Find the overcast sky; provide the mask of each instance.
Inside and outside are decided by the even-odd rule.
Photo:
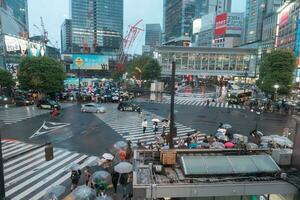
[[[43,16],[45,26],[49,33],[49,38],[54,45],[56,40],[58,42],[58,46],[60,49],[60,26],[65,18],[69,18],[69,0],[28,0],[29,13],[29,17],[30,35],[40,35],[40,31],[32,25],[35,24],[40,27],[40,16]],[[133,24],[139,20],[143,18],[143,22],[140,26],[144,28],[145,24],[150,23],[158,23],[162,24],[163,5],[162,4],[163,0],[124,0],[124,32],[126,33],[129,24]],[[233,7],[232,10],[234,12],[245,12],[245,0],[232,0]],[[144,32],[138,37],[132,50],[135,53],[141,53],[141,47],[144,43]]]

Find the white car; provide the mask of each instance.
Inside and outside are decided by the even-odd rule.
[[[86,112],[101,113],[105,113],[106,111],[105,107],[104,107],[99,104],[93,103],[88,103],[90,104],[86,104],[82,105],[81,110],[81,112]]]

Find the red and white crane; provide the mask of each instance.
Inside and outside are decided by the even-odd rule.
[[[138,22],[131,26],[130,24],[129,26],[129,30],[128,34],[124,37],[120,47],[120,53],[117,65],[117,70],[120,72],[124,71],[124,65],[126,61],[126,59],[130,49],[133,45],[136,39],[140,32],[144,31],[143,29],[138,27],[138,25],[144,20],[142,19],[138,21]]]

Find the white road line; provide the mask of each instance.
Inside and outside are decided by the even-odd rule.
[[[35,184],[35,185],[29,188],[16,196],[11,199],[14,200],[19,200],[25,197],[31,193],[33,191],[39,188],[59,175],[64,172],[64,168],[62,168],[58,170],[53,173],[49,176],[47,176],[44,180],[43,178],[43,182],[38,183],[40,184]],[[77,163],[83,160],[89,156],[84,155],[74,161],[74,163]]]
[[[19,143],[14,146],[10,148],[8,148],[2,151],[3,155],[5,156],[7,152],[11,152],[16,150],[17,148],[17,150],[21,148],[29,146],[27,145],[29,144]],[[32,144],[31,146],[33,146]]]
[[[34,155],[36,156],[31,156],[30,158],[18,163],[8,168],[4,168],[4,173],[6,174],[13,170],[14,170],[21,166],[25,164],[30,163],[36,159],[39,158],[43,158],[39,160],[44,160],[45,156],[44,158],[45,155],[41,153],[39,154]],[[58,153],[55,153],[58,151],[54,150],[54,155]]]
[[[36,181],[37,180],[43,176],[54,170],[59,167],[63,166],[64,165],[71,160],[77,156],[79,155],[76,153],[64,159],[60,162],[50,167],[42,171],[44,172],[40,173],[33,177],[28,179],[20,184],[19,184],[11,189],[7,191],[7,195],[8,197],[13,194],[18,193],[16,192],[28,185],[32,182]]]
[[[31,145],[27,145],[26,147],[17,149],[17,150],[12,151],[8,153],[4,153],[3,156],[3,157],[7,157],[14,154],[23,152],[27,150],[31,149],[35,146]]]
[[[54,153],[54,159],[50,161],[47,162],[46,163],[44,158],[39,159],[32,163],[13,172],[6,175],[5,176],[5,180],[7,180],[21,173],[26,171],[26,170],[30,169],[35,166],[43,162],[44,162],[41,166],[37,166],[37,168],[41,168],[46,167],[50,165],[55,162],[61,158],[70,154],[70,152],[66,152],[60,153],[63,151],[58,151]],[[30,172],[24,173],[17,178],[10,180],[12,181],[6,182],[7,185],[11,185],[11,183],[12,183],[27,177],[36,172],[34,171],[31,170]],[[58,154],[61,153],[60,155]]]
[[[23,156],[16,159],[14,159],[10,161],[4,163],[4,168],[8,166],[16,163],[24,159],[26,159],[38,153],[40,153],[44,152],[44,148],[40,148],[40,149],[35,150]]]
[[[31,199],[39,199],[41,198],[46,194],[47,190],[54,186],[59,185],[60,185],[66,181],[66,180],[70,178],[70,174],[68,173],[66,174],[50,185],[43,190],[36,194],[35,196],[31,197]],[[81,169],[82,169],[87,165],[84,165],[84,163],[80,165]]]
[[[3,152],[3,151],[9,148],[18,144],[21,144],[18,142],[12,142],[6,145],[2,146],[2,154]]]

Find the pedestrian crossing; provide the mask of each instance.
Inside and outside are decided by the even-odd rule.
[[[7,125],[13,124],[27,119],[45,114],[51,112],[48,110],[40,109],[35,106],[24,106],[22,107],[15,107],[7,109],[0,110],[0,121]],[[75,104],[67,103],[63,103],[65,104],[61,104],[62,108],[67,108],[74,105]]]
[[[87,155],[77,153],[58,148],[54,148],[54,159],[50,161],[45,161],[45,155],[43,147],[37,149],[37,145],[23,143],[16,141],[2,141],[2,147],[4,162],[4,175],[6,195],[7,199],[14,200],[26,200],[30,199],[35,200],[43,199],[43,197],[46,193],[48,189],[54,186],[59,185],[69,186],[70,173],[69,169],[71,165],[76,164],[80,165],[81,169],[95,161],[89,158],[97,159],[94,157],[90,157]],[[28,152],[19,156],[9,159],[7,158],[27,150]]]
[[[224,108],[241,109],[245,109],[245,107],[240,105],[230,104],[227,103],[229,102],[212,102],[212,100],[211,98],[206,99],[200,98],[201,99],[197,98],[179,97],[175,97],[175,104],[180,105],[196,106],[203,107],[207,107]],[[170,104],[170,97],[166,96],[163,100],[159,102],[154,102],[152,103],[165,104]],[[207,105],[207,100],[209,99],[210,101],[209,105]]]
[[[130,140],[131,142],[135,143],[139,142],[149,144],[154,143],[158,140],[158,136],[162,135],[162,126],[159,122],[158,130],[155,135],[152,128],[152,119],[158,119],[161,121],[163,117],[154,114],[144,110],[143,109],[142,116],[135,112],[124,112],[118,111],[116,105],[110,104],[112,105],[106,105],[106,107],[110,107],[108,112],[104,114],[95,114],[96,116],[110,127],[119,134],[126,140]],[[177,132],[177,137],[174,138],[174,140],[183,139],[187,137],[187,134],[196,132],[195,130],[176,122]],[[147,129],[143,134],[142,121],[145,119],[147,119],[148,125]],[[169,128],[167,128],[165,133],[169,133]]]

